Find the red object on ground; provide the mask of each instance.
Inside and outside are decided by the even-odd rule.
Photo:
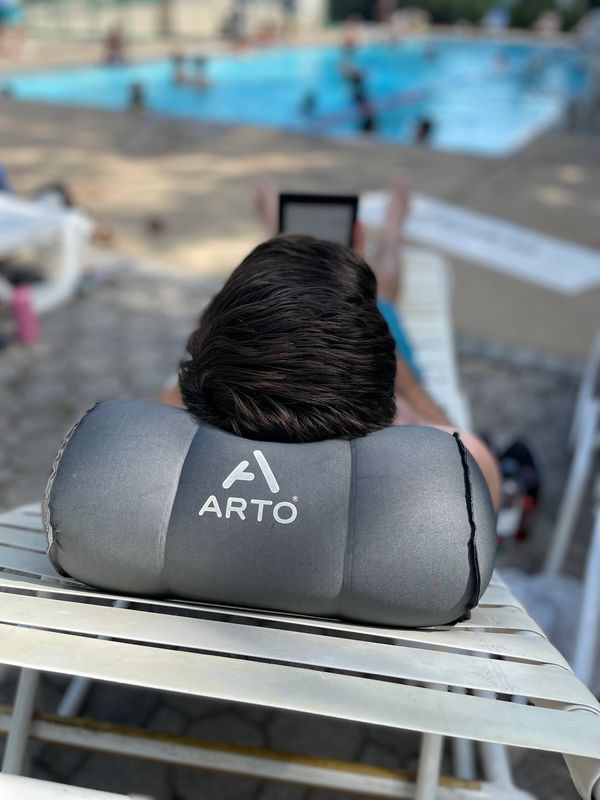
[[[33,344],[39,340],[39,329],[38,318],[33,305],[33,301],[31,290],[26,286],[17,286],[13,291],[11,298],[11,309],[16,329],[18,339],[25,344]]]
[[[535,498],[530,495],[526,495],[523,499],[522,504],[522,516],[520,525],[516,535],[516,540],[522,540],[527,538],[529,530],[535,510],[537,506],[537,502]]]

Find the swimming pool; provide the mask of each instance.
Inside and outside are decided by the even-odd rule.
[[[94,66],[13,76],[6,82],[15,98],[117,110],[127,107],[133,83],[141,83],[148,108],[154,113],[226,123],[268,127],[327,136],[355,137],[360,134],[361,120],[349,81],[342,76],[340,67],[344,58],[364,75],[364,90],[372,109],[377,136],[389,142],[406,143],[413,141],[419,121],[427,120],[433,123],[430,143],[434,148],[500,157],[511,152],[559,119],[570,99],[586,87],[585,66],[576,51],[561,47],[483,42],[422,40],[399,43],[373,43],[362,46],[349,56],[339,47],[272,48],[212,57],[205,67],[210,86],[206,91],[192,85],[176,85],[172,63],[167,59],[123,66]]]

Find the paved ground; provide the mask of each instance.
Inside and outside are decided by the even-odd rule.
[[[282,188],[302,191],[359,192],[386,187],[392,176],[403,175],[415,190],[569,240],[600,249],[600,228],[597,223],[600,206],[600,137],[555,131],[508,158],[492,159],[370,142],[345,143],[245,128],[229,128],[141,115],[23,104],[0,97],[0,161],[6,164],[16,189],[25,194],[46,181],[61,179],[70,183],[79,202],[101,222],[114,228],[116,249],[136,258],[205,275],[224,275],[264,236],[252,211],[250,197],[259,175],[271,174]],[[569,298],[474,265],[456,261],[455,318],[460,331],[476,336],[582,357],[588,351],[598,320],[600,288]],[[164,224],[160,233],[149,232],[148,219],[158,216]]]
[[[121,264],[103,284],[43,320],[43,340],[31,350],[14,345],[0,354],[0,510],[39,499],[54,455],[64,432],[78,415],[100,398],[153,396],[174,369],[192,322],[218,284],[206,280],[184,281],[137,273]],[[566,359],[541,357],[539,353],[464,336],[459,339],[462,378],[473,405],[476,427],[492,432],[501,443],[525,432],[541,453],[546,482],[543,507],[530,540],[504,549],[502,561],[527,569],[537,567],[549,537],[567,466],[565,439],[572,410],[579,364]],[[406,768],[414,768],[417,742],[411,734],[403,736],[369,727],[202,701],[96,684],[83,709],[88,716],[213,739]],[[233,799],[274,800],[323,800],[334,795],[294,788],[267,786],[250,781],[38,745],[33,750],[32,771],[34,775],[108,790],[149,793],[159,800]],[[514,753],[517,782],[544,800],[569,800],[576,797],[561,758],[550,755]],[[43,681],[42,706],[54,711],[64,681],[54,678]],[[581,569],[582,553],[589,524],[585,521],[569,559],[569,570],[577,574]],[[0,702],[11,701],[11,681],[0,688]]]

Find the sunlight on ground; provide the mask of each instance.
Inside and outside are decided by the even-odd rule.
[[[567,207],[573,205],[576,201],[576,196],[573,191],[556,186],[540,186],[533,193],[539,201],[545,205],[556,207]]]
[[[574,165],[562,165],[557,171],[559,179],[566,183],[575,185],[585,183],[586,179],[586,174],[582,168]]]

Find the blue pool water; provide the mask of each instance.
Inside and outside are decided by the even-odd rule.
[[[586,87],[585,67],[576,52],[564,48],[483,42],[414,41],[406,43],[374,43],[360,47],[351,60],[363,73],[367,93],[375,111],[376,135],[389,142],[406,143],[413,140],[418,120],[429,119],[434,123],[431,145],[440,149],[499,156],[511,152],[559,118],[571,98]],[[338,46],[256,50],[238,55],[213,56],[205,69],[211,85],[208,90],[174,83],[172,66],[167,59],[124,66],[97,66],[13,76],[8,82],[15,98],[117,110],[126,108],[132,82],[142,82],[149,109],[155,113],[235,124],[245,124],[312,133],[325,136],[357,136],[361,130],[350,86],[341,74],[342,50]],[[301,113],[302,100],[311,92],[317,100],[313,114]]]

